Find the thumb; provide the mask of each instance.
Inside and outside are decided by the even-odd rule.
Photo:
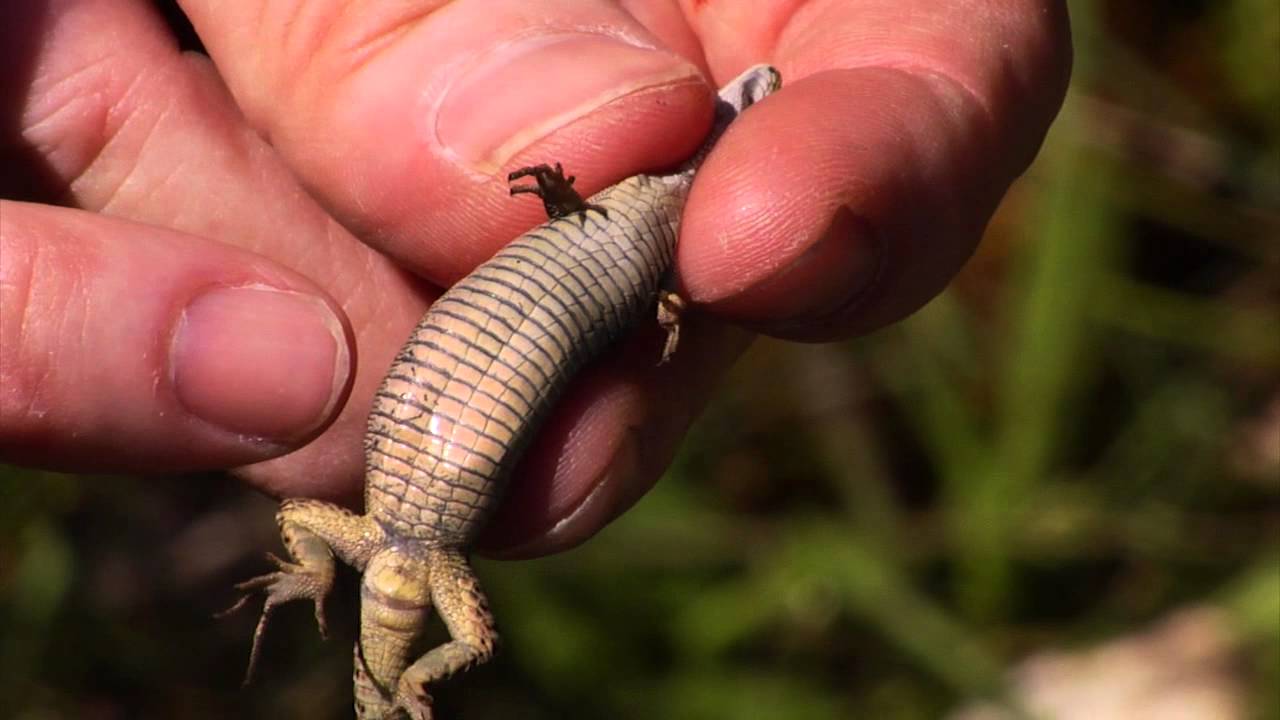
[[[347,394],[352,362],[350,333],[334,303],[305,279],[257,255],[202,238],[67,209],[0,201],[0,460],[61,470],[159,472],[234,466],[271,458],[301,444],[323,430]]]

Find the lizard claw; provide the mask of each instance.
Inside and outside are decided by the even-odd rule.
[[[432,703],[432,698],[423,685],[408,683],[402,678],[398,685],[392,712],[398,709],[403,711],[410,720],[432,720],[433,716],[431,707]]]

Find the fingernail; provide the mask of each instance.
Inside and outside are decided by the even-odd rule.
[[[868,223],[842,206],[819,238],[788,265],[746,291],[769,308],[763,319],[770,324],[801,325],[823,321],[846,312],[865,294],[878,276],[882,251],[874,232]]]
[[[195,298],[181,314],[170,349],[170,372],[178,399],[188,412],[231,432],[282,442],[304,437],[326,421],[343,394],[350,370],[350,359],[343,325],[330,308],[318,297],[261,286],[215,288]]]
[[[482,55],[474,64],[462,71],[447,90],[435,121],[438,141],[464,163],[486,172],[494,172],[516,153],[538,139],[616,99],[642,89],[687,81],[701,81],[697,68],[673,54],[627,43],[611,36],[588,33],[563,33],[517,39]],[[501,111],[484,111],[495,106],[495,98],[500,98]]]

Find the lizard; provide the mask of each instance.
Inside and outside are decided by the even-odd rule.
[[[253,675],[268,619],[278,604],[311,599],[321,635],[327,632],[323,604],[333,585],[336,558],[362,572],[359,637],[354,650],[354,695],[357,720],[431,719],[430,684],[492,657],[497,639],[495,623],[466,554],[500,497],[523,450],[575,372],[634,327],[657,300],[659,321],[668,334],[661,362],[675,350],[682,300],[664,288],[673,263],[681,213],[696,171],[722,133],[741,112],[781,86],[780,74],[770,66],[757,64],[719,90],[711,131],[701,148],[673,173],[634,175],[584,200],[559,164],[524,167],[509,174],[508,183],[530,177],[534,184],[510,186],[510,195],[534,194],[543,201],[549,220],[517,238],[445,292],[428,310],[400,351],[375,396],[365,436],[366,476],[363,515],[316,499],[286,499],[275,517],[291,561],[268,554],[278,569],[236,585],[244,595],[223,614],[234,612],[260,591],[266,598],[253,638],[246,681]],[[418,642],[433,606],[447,628],[451,640],[415,658]]]

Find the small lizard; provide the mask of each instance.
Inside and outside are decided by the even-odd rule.
[[[279,569],[237,585],[246,594],[225,613],[239,609],[259,590],[266,599],[254,636],[246,679],[254,673],[267,620],[278,605],[293,600],[312,599],[321,633],[325,632],[323,603],[333,584],[336,557],[362,572],[360,632],[354,659],[355,710],[358,720],[384,720],[405,712],[412,720],[429,720],[432,715],[427,685],[492,656],[497,638],[493,617],[465,554],[496,504],[524,448],[569,381],[582,366],[631,329],[658,300],[660,323],[669,330],[663,360],[675,349],[679,299],[661,288],[673,262],[680,216],[696,170],[718,137],[739,113],[780,86],[780,75],[763,64],[748,70],[720,90],[711,135],[694,157],[673,174],[632,176],[584,201],[559,165],[526,167],[510,174],[509,182],[529,176],[536,184],[510,187],[511,194],[532,193],[543,199],[550,220],[516,239],[446,292],[430,308],[396,358],[374,400],[365,440],[366,462],[365,515],[312,499],[287,499],[276,516],[291,562],[270,556]],[[416,646],[433,605],[452,639],[414,659]]]

